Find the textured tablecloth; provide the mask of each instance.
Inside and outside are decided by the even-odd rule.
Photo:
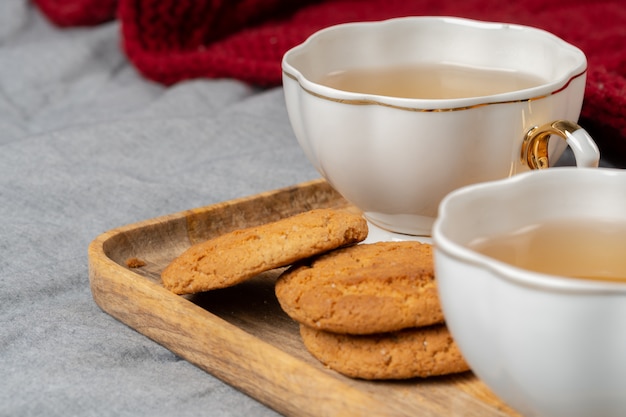
[[[141,78],[119,50],[119,24],[112,22],[95,28],[59,30],[48,23],[24,0],[1,0],[0,5],[0,416],[246,416],[274,416],[275,412],[178,357],[101,311],[92,299],[88,281],[87,246],[96,236],[117,226],[318,178],[295,142],[287,119],[281,88],[260,91],[235,80],[201,80],[185,82],[166,88]]]
[[[88,283],[87,248],[90,241],[103,232],[119,226],[191,208],[278,188],[318,177],[295,142],[287,117],[281,87],[260,89],[232,79],[193,79],[166,87],[141,77],[120,49],[120,23],[114,20],[91,27],[59,29],[48,22],[27,0],[1,0],[0,5],[0,416],[272,416],[276,413],[192,365],[101,311],[92,299]]]

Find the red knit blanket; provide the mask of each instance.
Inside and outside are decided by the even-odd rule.
[[[202,77],[231,77],[262,86],[280,85],[281,79],[280,63],[283,54],[315,31],[330,25],[350,21],[378,20],[409,15],[444,15],[523,24],[546,29],[582,49],[587,55],[589,64],[587,88],[580,123],[593,135],[605,159],[626,161],[626,69],[626,9],[621,0],[527,0],[516,2],[493,0],[437,1],[425,0],[33,0],[50,20],[60,26],[96,25],[109,20],[120,19],[122,44],[130,61],[145,77],[167,85],[186,79]]]

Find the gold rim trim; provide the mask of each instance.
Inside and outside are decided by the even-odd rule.
[[[330,101],[344,104],[355,105],[375,105],[397,109],[416,112],[444,112],[459,111],[497,104],[504,104],[525,102],[537,100],[556,94],[564,90],[576,79],[587,73],[587,68],[580,73],[573,76],[560,88],[547,94],[524,99],[498,101],[451,108],[437,108],[431,109],[415,108],[384,103],[374,100],[350,99],[335,99],[312,91],[302,86],[295,76],[283,70],[284,75],[298,83],[305,92],[315,97]]]

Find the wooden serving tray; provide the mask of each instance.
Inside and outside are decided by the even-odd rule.
[[[514,412],[497,399],[471,372],[451,376],[401,381],[372,382],[347,378],[325,367],[308,353],[301,341],[297,325],[281,309],[274,295],[274,282],[281,270],[270,271],[238,286],[191,296],[178,296],[161,287],[160,272],[171,260],[193,244],[232,230],[268,222],[318,207],[350,207],[324,180],[316,180],[291,187],[169,215],[114,229],[99,236],[88,246],[90,288],[95,301],[104,311],[185,359],[286,416],[448,416],[457,415],[466,417],[515,416]]]

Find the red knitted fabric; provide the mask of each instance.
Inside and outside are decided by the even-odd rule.
[[[114,19],[116,10],[118,4],[118,0],[32,0],[52,22],[61,27],[82,26],[90,26],[109,21]]]
[[[281,79],[280,63],[283,54],[315,31],[330,25],[344,22],[374,20],[411,15],[446,15],[523,24],[543,28],[578,46],[586,53],[589,62],[588,83],[581,122],[594,136],[603,153],[626,155],[626,111],[622,110],[626,103],[626,53],[622,50],[626,42],[626,9],[621,0],[525,0],[521,2],[506,2],[499,0],[434,1],[430,0],[312,0],[304,1],[282,0],[118,0],[118,16],[121,24],[122,44],[129,59],[145,77],[167,85],[186,79],[202,77],[231,77],[262,86],[280,85]],[[42,10],[54,21],[88,24],[103,18],[102,11],[114,0],[35,0]],[[109,9],[109,19],[115,18],[114,11]]]

